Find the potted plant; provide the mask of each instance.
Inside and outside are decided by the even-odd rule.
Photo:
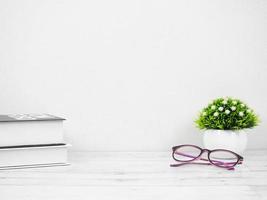
[[[219,98],[214,100],[206,107],[201,111],[198,118],[195,122],[199,129],[204,130],[203,141],[205,148],[210,149],[226,149],[231,150],[238,153],[243,153],[246,147],[247,143],[247,129],[253,128],[254,126],[258,125],[259,121],[258,117],[251,108],[241,101],[237,99],[229,98]]]

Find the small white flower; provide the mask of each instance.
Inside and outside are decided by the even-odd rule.
[[[207,113],[205,111],[201,114],[204,116],[206,116]]]
[[[225,114],[226,112],[227,116],[230,112],[230,110],[225,110]]]
[[[219,107],[218,109],[219,111],[223,111],[224,108],[223,107]]]
[[[237,101],[234,101],[232,102],[234,106],[235,105],[237,104]]]
[[[216,108],[215,104],[214,106],[213,104],[211,107],[212,110],[215,110]]]
[[[235,105],[234,107],[233,105],[231,108],[232,111],[235,111],[236,109]]]
[[[219,115],[218,111],[217,113],[216,111],[213,115],[216,117]]]
[[[243,112],[239,112],[239,116],[242,116],[240,117],[244,116],[244,113]]]
[[[251,110],[249,109],[246,110],[248,111],[246,112],[251,113]]]
[[[222,102],[225,106],[227,103],[227,99],[226,99]]]
[[[239,105],[242,107],[245,107],[245,105],[243,104]]]

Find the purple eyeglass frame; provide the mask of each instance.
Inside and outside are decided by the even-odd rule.
[[[243,157],[232,151],[224,149],[213,149],[215,150],[204,149],[198,146],[189,144],[183,144],[185,145],[181,145],[172,147],[172,156],[175,161],[182,162],[178,164],[173,164],[169,165],[172,167],[176,167],[181,166],[186,164],[190,164],[209,165],[213,165],[217,167],[224,168],[230,170],[234,170],[234,167],[238,164],[242,164],[243,159],[244,161]],[[183,147],[192,147],[196,148],[200,150],[200,154],[199,155],[195,157],[190,155],[178,153],[181,155],[192,158],[192,159],[187,161],[181,160],[179,160],[175,158],[175,154],[177,154],[176,150],[180,148]],[[228,162],[226,163],[221,161],[213,160],[210,158],[210,154],[213,152],[217,152],[220,151],[228,152],[236,156],[237,157],[237,161],[235,162]],[[201,158],[201,155],[205,152],[207,152],[208,155],[208,159]],[[198,163],[192,161],[196,161],[197,160],[208,161],[208,163]],[[226,166],[230,164],[232,165],[230,166]]]

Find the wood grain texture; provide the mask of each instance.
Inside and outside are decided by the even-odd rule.
[[[169,167],[169,163],[173,163],[170,152],[70,152],[70,158],[71,166],[49,168],[31,169],[23,169],[4,171],[0,171],[0,199],[9,200],[54,199],[74,200],[85,199],[95,200],[118,199],[162,199],[166,200],[171,199],[207,199],[211,198],[222,199],[247,199],[251,200],[256,199],[267,199],[267,150],[260,150],[246,152],[244,164],[238,167],[235,171],[230,171],[210,166],[200,166],[190,165],[174,168]]]

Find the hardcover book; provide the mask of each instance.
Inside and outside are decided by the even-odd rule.
[[[0,146],[7,146],[26,145],[43,144],[60,143],[64,143],[63,136],[63,121],[65,119],[51,115],[47,114],[17,114],[15,115],[0,115]]]
[[[0,170],[5,169],[30,168],[39,167],[60,166],[64,165],[68,165],[67,158],[67,148],[69,145],[62,143],[56,144],[46,144],[32,145],[10,146],[0,147]]]

